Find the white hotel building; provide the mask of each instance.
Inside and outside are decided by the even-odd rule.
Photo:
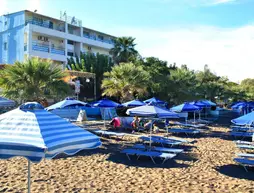
[[[0,17],[0,64],[12,64],[16,61],[22,61],[27,58],[36,57],[53,60],[55,64],[61,65],[64,67],[67,62],[67,58],[73,56],[80,56],[80,52],[86,52],[99,53],[109,55],[109,50],[114,47],[113,41],[116,37],[97,31],[82,26],[82,22],[74,17],[69,17],[65,14],[61,14],[60,19],[56,19],[26,10],[18,12],[7,14]]]

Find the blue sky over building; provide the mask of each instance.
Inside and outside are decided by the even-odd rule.
[[[56,0],[0,0],[0,15],[25,9],[32,10],[38,9],[38,13],[56,18],[60,18],[60,11],[66,11],[68,15],[73,16],[83,21],[83,26],[97,30],[117,36],[132,36],[136,38],[137,48],[143,57],[154,56],[172,63],[176,62],[178,65],[187,64],[191,69],[198,70],[202,70],[204,65],[208,64],[211,69],[219,75],[227,76],[234,81],[239,81],[247,77],[254,78],[253,71],[254,67],[254,13],[253,15],[254,4],[254,0],[127,0]]]

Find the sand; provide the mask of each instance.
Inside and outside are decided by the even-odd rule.
[[[126,156],[119,153],[119,150],[125,145],[133,144],[137,139],[133,137],[127,137],[123,139],[112,139],[102,138],[103,146],[96,150],[85,150],[72,157],[60,156],[52,160],[44,160],[38,164],[32,164],[31,177],[31,192],[48,193],[55,192],[59,193],[70,192],[166,192],[225,192],[254,192],[254,170],[252,169],[247,173],[244,169],[232,161],[237,151],[232,139],[226,135],[227,129],[220,127],[209,127],[209,130],[205,130],[200,137],[192,138],[184,138],[190,140],[195,140],[195,143],[183,146],[186,151],[182,154],[162,165],[156,160],[158,164],[155,165],[147,158],[134,159],[134,156],[130,162]],[[23,158],[13,158],[9,160],[0,160],[0,192],[26,192],[27,166],[27,161]]]

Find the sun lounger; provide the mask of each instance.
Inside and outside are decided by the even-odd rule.
[[[152,152],[153,151],[164,152],[168,153],[172,153],[176,154],[181,153],[185,150],[181,149],[172,148],[158,147],[151,147]],[[135,145],[131,147],[134,149],[148,150],[151,148],[142,144],[135,144]]]
[[[249,166],[254,167],[254,160],[243,158],[235,158],[234,161],[243,166],[246,171],[247,173],[248,171],[246,167],[247,166]]]
[[[161,145],[162,146],[167,145],[171,146],[175,145],[179,145],[183,143],[184,142],[179,141],[167,140],[157,138],[151,137],[151,140],[150,137],[140,136],[142,137],[138,138],[145,142],[149,142],[151,141],[153,143],[157,143]]]
[[[190,134],[194,135],[200,133],[200,131],[199,130],[191,129],[177,128],[172,128],[167,130],[169,131],[167,132],[173,133],[180,134],[178,133],[183,133],[187,135],[188,136]]]
[[[252,137],[253,135],[253,133],[251,132],[237,132],[234,131],[230,132],[230,135],[236,137],[241,137],[242,139],[248,137]]]
[[[106,136],[104,135],[111,137],[112,136],[123,137],[126,135],[124,133],[120,133],[108,131],[98,130],[97,131],[93,131],[96,133],[102,136]]]
[[[254,142],[244,141],[238,140],[233,142],[235,142],[235,144],[242,145],[240,144],[245,145],[254,145]]]
[[[125,149],[121,151],[121,153],[125,153],[129,160],[130,160],[129,154],[130,155],[137,155],[137,159],[139,159],[140,156],[145,156],[150,157],[154,164],[156,164],[156,161],[155,163],[154,158],[159,157],[157,158],[162,158],[163,160],[162,164],[169,159],[175,158],[176,154],[168,153],[164,153],[153,151],[145,151],[134,149]]]
[[[243,149],[250,149],[254,150],[254,145],[244,145],[240,144],[242,145],[237,145],[238,148]]]
[[[231,130],[234,132],[254,132],[254,128],[246,127],[231,127]]]
[[[254,158],[254,154],[246,153],[238,153],[236,154],[238,157],[249,158]]]

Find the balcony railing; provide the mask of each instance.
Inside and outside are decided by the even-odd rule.
[[[32,45],[32,50],[46,52],[61,55],[65,55],[65,49],[61,47],[57,47],[53,46],[49,47],[51,46],[43,44],[37,42],[33,42]]]
[[[114,45],[114,42],[111,40],[105,39],[101,39],[94,35],[88,35],[84,34],[83,37],[94,40],[106,43]]]
[[[37,25],[43,27],[56,30],[58,31],[65,32],[65,28],[62,26],[55,27],[53,22],[49,21],[40,21],[32,19],[28,19],[27,21],[26,19],[26,24],[30,23],[31,24]]]
[[[49,52],[49,45],[41,44],[42,43],[33,42],[32,45],[32,50],[45,52]]]
[[[51,47],[51,53],[62,55],[65,55],[65,49],[61,47]]]

